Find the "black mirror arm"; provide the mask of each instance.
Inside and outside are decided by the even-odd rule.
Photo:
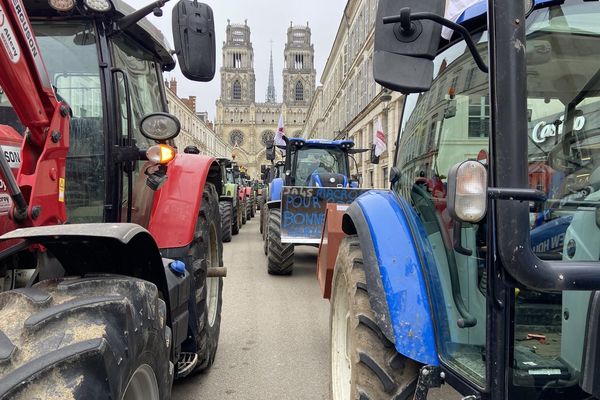
[[[473,253],[471,249],[465,248],[462,245],[462,222],[460,221],[454,220],[453,227],[453,246],[455,251],[460,254],[470,257]]]
[[[400,23],[401,27],[400,32],[405,35],[408,36],[412,35],[414,28],[410,21],[425,20],[430,20],[460,33],[467,45],[472,55],[474,60],[481,71],[485,73],[489,72],[488,66],[486,65],[478,51],[474,42],[470,34],[467,29],[460,25],[444,18],[434,13],[428,12],[411,13],[409,8],[403,8],[400,15],[396,16],[383,17],[383,23],[386,24]]]
[[[123,17],[117,21],[117,31],[122,31],[126,29],[132,25],[138,22],[145,17],[156,10],[161,8],[170,0],[158,0],[130,14]]]

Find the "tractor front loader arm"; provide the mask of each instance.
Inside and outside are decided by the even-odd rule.
[[[5,163],[0,163],[0,172],[6,183],[13,201],[11,216],[14,226],[36,226],[63,223],[66,219],[66,211],[64,202],[65,172],[65,165],[69,142],[69,132],[70,110],[67,104],[58,101],[49,78],[30,22],[22,0],[0,0],[0,85],[8,98],[21,122],[27,127],[27,131],[19,133],[25,136],[21,150],[21,166],[15,178]]]

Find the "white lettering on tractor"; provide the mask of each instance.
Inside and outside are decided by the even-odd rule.
[[[13,0],[12,4],[17,15],[21,26],[21,29],[25,36],[30,50],[35,59],[38,55],[38,51],[30,25],[27,17],[24,11],[24,8],[20,0]]]
[[[21,159],[20,148],[13,146],[2,146],[2,150],[5,158],[11,169],[12,168],[16,168],[20,167],[21,163]]]
[[[16,41],[16,38],[8,21],[5,14],[4,10],[0,7],[0,40],[3,46],[11,61],[16,64],[20,60],[20,56],[21,52],[20,48]]]

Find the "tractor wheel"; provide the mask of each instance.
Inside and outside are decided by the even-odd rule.
[[[250,208],[250,212],[251,218],[254,218],[256,210],[256,202],[255,204],[256,199],[254,198],[251,203]]]
[[[252,218],[252,214],[251,210],[252,208],[252,204],[251,199],[247,199],[246,204],[246,217],[247,221],[250,221]]]
[[[262,195],[258,195],[256,200],[256,207],[257,211],[261,211],[262,209]]]
[[[268,228],[269,210],[266,206],[266,204],[264,204],[260,214],[261,224],[263,228],[262,231],[263,248],[265,256],[269,255],[268,254]]]
[[[261,212],[259,215],[259,232],[260,234],[264,241],[264,239],[263,230],[264,232],[263,225],[263,214],[265,214]]]
[[[395,399],[412,399],[416,387],[420,365],[416,362],[403,356],[396,351],[393,343],[388,341],[375,322],[374,313],[370,305],[359,238],[355,235],[344,238],[340,246],[334,272],[330,318],[331,346],[331,399],[336,400],[367,398],[372,400]]]
[[[33,286],[0,293],[0,353],[2,361],[0,365],[0,399],[113,399],[158,400],[170,398],[173,375],[173,365],[170,361],[171,329],[165,324],[167,316],[165,302],[161,300],[156,286],[149,282],[131,277],[108,275],[96,275],[80,278],[54,279],[40,282]]]
[[[242,216],[242,225],[245,225],[247,221],[247,209],[246,202],[245,200],[242,204],[241,210]]]
[[[219,223],[218,206],[218,196],[213,184],[207,182],[204,189],[201,208],[193,241],[190,247],[192,259],[190,269],[193,280],[193,286],[194,294],[190,297],[196,300],[196,334],[182,344],[182,350],[197,353],[199,358],[195,371],[207,370],[214,362],[219,340],[222,303],[222,294],[223,278],[207,278],[207,272],[209,268],[217,268],[222,266],[222,252],[221,231]]]
[[[278,208],[274,208],[269,210],[267,241],[268,273],[275,275],[287,275],[292,273],[294,265],[294,245],[292,244],[281,242],[281,210]]]
[[[219,209],[221,217],[222,237],[223,242],[231,242],[232,238],[232,206],[230,202],[226,201],[220,201],[219,204]]]
[[[238,210],[239,207],[237,205],[232,207],[232,235],[236,235],[239,234],[240,226],[241,228],[240,216]]]

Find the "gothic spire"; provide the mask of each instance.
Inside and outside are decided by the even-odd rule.
[[[267,92],[266,97],[266,102],[269,103],[277,103],[276,94],[274,80],[273,66],[272,47],[272,41],[271,43],[270,65],[269,72],[269,76]]]

